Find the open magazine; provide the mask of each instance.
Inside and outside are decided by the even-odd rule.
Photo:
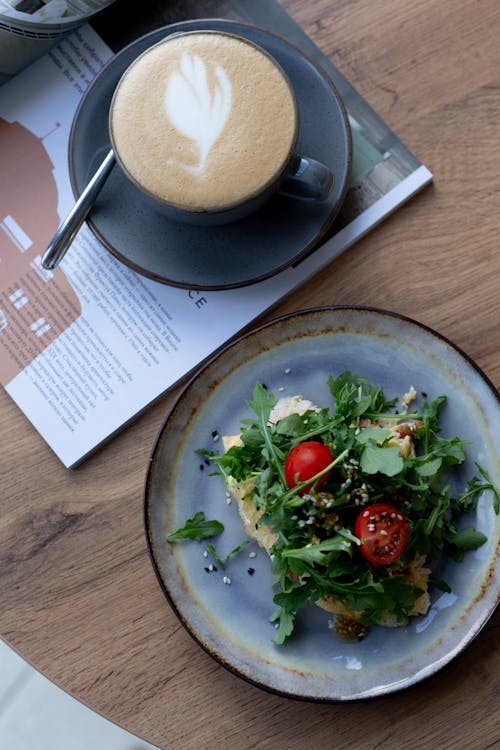
[[[59,267],[50,272],[41,267],[41,255],[74,201],[69,175],[67,153],[71,125],[80,97],[113,52],[93,28],[85,25],[24,71],[0,87],[0,151],[2,167],[0,186],[0,382],[67,468],[75,466],[146,407],[189,374],[211,354],[354,243],[432,179],[431,172],[414,157],[331,64],[327,71],[333,76],[348,110],[353,136],[353,166],[350,186],[342,209],[326,241],[298,265],[251,286],[221,291],[205,291],[175,288],[147,279],[119,262],[101,244],[85,225]],[[309,39],[309,55],[316,49]]]

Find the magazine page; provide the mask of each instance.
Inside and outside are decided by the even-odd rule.
[[[431,175],[424,165],[403,163],[393,151],[379,146],[357,116],[350,114],[354,146],[354,159],[350,190],[332,237],[297,266],[249,287],[208,292],[170,287],[142,276],[116,260],[84,225],[60,266],[50,272],[40,266],[43,252],[74,201],[69,176],[67,153],[71,124],[81,95],[112,52],[91,27],[85,25],[24,71],[0,88],[0,149],[3,177],[0,188],[0,382],[65,465],[71,468],[246,326],[318,271],[431,180]]]

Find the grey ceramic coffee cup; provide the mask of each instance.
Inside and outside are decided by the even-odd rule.
[[[109,125],[110,139],[117,162],[126,177],[138,189],[138,198],[149,206],[172,220],[202,226],[215,226],[234,222],[247,216],[258,210],[276,194],[280,193],[301,201],[317,202],[327,199],[334,182],[334,176],[328,167],[314,159],[297,153],[296,149],[300,125],[299,112],[293,87],[287,75],[281,66],[266,50],[245,38],[225,32],[203,31],[202,34],[213,34],[231,37],[255,48],[272,62],[286,83],[294,105],[295,127],[290,147],[278,170],[268,179],[261,184],[258,189],[241,199],[230,200],[214,207],[204,208],[190,208],[165,199],[149,189],[136,175],[132,174],[121,154],[113,128],[114,105],[120,84],[136,63],[149,54],[153,48],[148,49],[135,59],[123,74],[117,86],[110,106]],[[186,36],[197,31],[172,35],[153,46],[158,47],[173,37]],[[138,130],[137,137],[141,138]]]

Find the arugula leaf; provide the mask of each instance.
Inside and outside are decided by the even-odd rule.
[[[355,419],[364,415],[379,414],[388,410],[394,406],[396,399],[386,401],[383,391],[372,384],[361,375],[345,371],[335,379],[331,375],[328,379],[327,384],[335,402],[335,410],[338,414]]]
[[[364,445],[371,441],[378,443],[382,443],[392,436],[390,430],[377,426],[369,426],[362,429],[356,437],[357,442]]]
[[[244,542],[232,549],[229,553],[222,557],[219,556],[212,544],[207,544],[206,547],[207,552],[210,553],[221,568],[224,569],[225,565],[229,558],[235,555],[251,542],[249,540]]]
[[[282,645],[287,637],[291,635],[294,629],[295,613],[280,606],[269,619],[270,622],[278,622],[279,626],[275,635],[271,640],[277,645]]]
[[[269,460],[274,466],[284,486],[286,486],[283,464],[277,454],[275,446],[273,443],[268,423],[271,410],[276,405],[276,400],[273,394],[267,392],[260,383],[256,383],[253,393],[253,401],[249,400],[247,402],[248,406],[256,413],[258,420],[258,424],[266,446]]]
[[[440,526],[443,518],[450,505],[451,500],[446,491],[442,491],[440,494],[433,497],[433,505],[429,516],[425,524],[425,531],[429,536],[433,532],[436,526]]]
[[[487,540],[487,538],[483,533],[478,531],[472,526],[467,526],[453,535],[449,540],[453,544],[460,549],[465,550],[473,550],[478,548],[484,544]]]
[[[360,461],[361,469],[368,474],[382,473],[390,478],[400,473],[404,467],[404,460],[400,454],[400,449],[396,446],[382,446],[372,440],[369,440],[362,451]]]
[[[478,463],[475,463],[476,467],[481,475],[485,479],[485,483],[479,488],[482,490],[489,490],[493,493],[494,497],[494,509],[497,516],[500,512],[500,488],[495,485],[491,479],[487,471],[481,467]]]
[[[313,580],[307,577],[303,580],[291,579],[287,575],[282,581],[282,585],[281,590],[276,593],[273,598],[274,603],[286,610],[296,612],[305,606],[310,598],[317,596],[317,592],[315,593],[315,585]]]
[[[463,513],[468,512],[476,507],[477,496],[484,491],[491,491],[493,495],[493,505],[496,516],[500,513],[500,490],[492,481],[487,471],[476,463],[476,468],[486,482],[481,482],[478,477],[473,477],[468,484],[468,489],[456,500],[456,509],[457,515]]]
[[[361,455],[361,466],[362,470],[369,474],[374,474],[378,472],[390,477],[397,475],[403,470],[405,465],[398,446],[390,446],[383,443],[393,435],[389,430],[376,426],[371,426],[362,429],[356,437],[356,441],[364,446]]]
[[[309,427],[308,428],[309,421],[306,413],[304,414],[292,414],[278,421],[275,427],[275,431],[277,435],[285,435],[300,438],[300,442],[304,440],[303,435],[308,431]],[[314,414],[314,412],[310,412],[310,414]]]
[[[441,457],[435,457],[431,456],[424,456],[415,460],[414,466],[418,475],[423,478],[428,478],[435,477],[441,469],[443,461]]]
[[[205,516],[203,512],[199,511],[192,518],[187,520],[184,526],[171,533],[166,536],[167,542],[174,542],[185,539],[190,539],[199,541],[219,535],[224,529],[223,524],[216,520],[205,520]]]
[[[324,565],[326,564],[331,556],[325,553],[337,552],[344,552],[351,553],[352,542],[359,543],[358,539],[352,535],[347,533],[343,534],[337,533],[335,536],[322,542],[315,543],[311,543],[301,548],[283,550],[282,557],[287,558],[294,558],[313,563],[315,562]]]
[[[440,428],[438,420],[438,414],[443,405],[446,403],[446,396],[441,395],[437,397],[429,404],[426,398],[424,399],[422,405],[422,416],[423,426],[419,432],[419,434],[422,440],[424,453],[427,454],[430,448],[430,443],[435,435],[436,435],[440,432]]]
[[[435,437],[430,441],[430,446],[428,451],[428,455],[439,456],[443,458],[443,466],[447,467],[462,463],[465,459],[465,449],[466,441],[463,441],[458,438],[452,438],[448,439],[439,437]]]

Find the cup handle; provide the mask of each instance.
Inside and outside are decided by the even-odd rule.
[[[334,183],[334,177],[330,170],[323,164],[311,158],[307,157],[296,156],[292,161],[290,170],[280,188],[279,193],[295,198],[312,201],[322,201],[327,198]]]

